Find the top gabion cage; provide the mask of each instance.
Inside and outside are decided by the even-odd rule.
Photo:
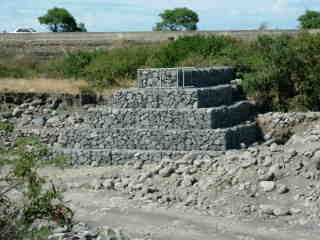
[[[208,67],[204,68],[188,67],[166,68],[158,68],[138,69],[137,72],[138,84],[138,88],[176,88],[193,87],[198,88],[214,86],[228,83],[235,78],[234,68],[229,67],[220,66],[222,67]]]

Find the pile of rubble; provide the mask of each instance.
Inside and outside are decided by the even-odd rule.
[[[317,223],[320,218],[320,207],[319,203],[320,197],[320,125],[299,134],[295,135],[284,145],[278,145],[274,143],[251,147],[247,149],[222,152],[221,154],[213,159],[204,157],[199,158],[192,153],[180,159],[163,161],[158,163],[148,164],[142,161],[128,164],[118,173],[108,176],[104,175],[92,182],[90,187],[99,190],[107,189],[126,193],[131,198],[140,200],[144,203],[157,204],[182,209],[192,208],[216,216],[247,218],[256,218],[266,220],[284,220],[292,225],[299,224],[303,225]]]
[[[257,121],[259,125],[265,136],[265,140],[270,141],[274,141],[280,143],[284,143],[296,132],[301,131],[310,127],[319,122],[320,118],[320,112],[291,112],[287,113],[275,112],[270,112],[265,114],[259,114],[257,117]]]
[[[52,232],[52,233],[48,238],[48,240],[129,240],[130,238],[119,229],[113,229],[108,227],[100,228],[96,228],[90,227],[86,224],[81,222],[76,224],[71,228],[73,229],[69,229],[66,227],[55,227]]]

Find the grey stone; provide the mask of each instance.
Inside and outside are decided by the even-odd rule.
[[[272,205],[265,204],[261,204],[259,207],[260,211],[260,213],[269,215],[273,215],[273,212],[275,207]]]
[[[174,174],[175,169],[173,167],[169,166],[167,167],[166,167],[162,169],[159,171],[159,175],[162,177],[170,177],[173,172]]]
[[[56,126],[59,122],[60,124],[60,117],[58,116],[54,116],[56,117],[52,117],[47,120],[46,124],[52,126]]]
[[[94,179],[90,184],[91,188],[95,190],[99,190],[103,189],[104,186],[103,185],[101,180],[99,179]]]
[[[290,191],[289,190],[289,189],[286,185],[282,184],[278,184],[277,187],[277,192],[280,194],[284,194]]]
[[[242,161],[241,163],[241,167],[243,168],[247,168],[251,166],[256,164],[257,162],[256,158],[250,158],[252,159],[247,159]]]
[[[270,150],[273,152],[275,152],[279,150],[279,148],[277,144],[275,143],[274,143],[270,146]]]
[[[198,181],[194,176],[186,175],[183,177],[183,179],[182,183],[184,187],[189,187],[193,185]]]
[[[271,181],[261,181],[259,184],[259,185],[262,190],[262,191],[266,192],[270,192],[274,190],[276,186],[275,182]]]
[[[287,208],[281,207],[275,207],[273,210],[273,214],[276,216],[285,216],[290,214],[290,212]]]
[[[263,164],[263,166],[266,167],[268,167],[272,165],[272,161],[273,162],[271,157],[269,156],[268,156],[264,159]]]
[[[34,118],[31,122],[32,125],[40,127],[44,126],[46,121],[45,117],[38,117]]]
[[[103,181],[102,186],[103,184],[104,188],[108,189],[109,190],[114,190],[115,188],[115,184],[113,180],[111,179],[105,179],[107,180]]]
[[[280,175],[280,166],[277,164],[275,164],[273,165],[269,168],[267,175],[268,174],[270,177],[271,175],[275,177],[279,177]]]
[[[21,115],[24,111],[24,110],[18,107],[14,108],[14,109],[12,113],[13,116],[16,117],[20,117]]]

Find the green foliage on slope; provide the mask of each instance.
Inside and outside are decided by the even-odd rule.
[[[183,37],[169,43],[149,46],[133,46],[105,51],[71,53],[60,59],[30,67],[22,65],[24,69],[29,69],[28,75],[37,76],[47,76],[53,78],[65,78],[84,79],[88,81],[93,89],[100,90],[115,86],[122,86],[123,83],[136,78],[136,69],[146,67],[204,66],[219,65],[228,65],[233,66],[237,69],[238,77],[242,79],[243,86],[249,97],[257,101],[264,110],[279,110],[283,111],[298,110],[320,110],[320,70],[320,34],[301,33],[294,37],[285,35],[275,36],[261,36],[255,41],[250,42],[238,40],[224,36],[203,36]]]

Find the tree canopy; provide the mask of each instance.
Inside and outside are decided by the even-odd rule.
[[[84,24],[83,23],[77,24],[76,20],[75,19],[67,10],[63,8],[59,8],[55,7],[56,8],[49,9],[45,15],[38,18],[40,24],[47,25],[50,31],[55,32],[85,32],[87,31]]]
[[[158,15],[161,17],[162,21],[156,24],[154,30],[159,31],[174,31],[193,30],[197,30],[197,23],[199,22],[199,18],[197,13],[190,9],[186,8],[176,8],[172,10],[166,10],[162,13]]]
[[[303,29],[313,29],[320,28],[320,12],[316,11],[307,10],[303,15],[298,18],[298,20],[300,23],[300,27]]]

